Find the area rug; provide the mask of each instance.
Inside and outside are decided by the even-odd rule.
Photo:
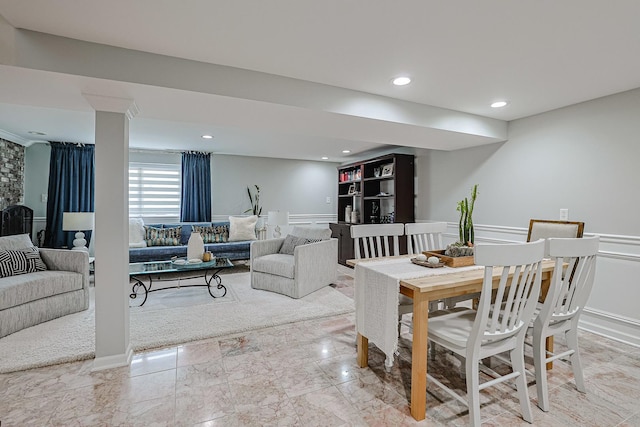
[[[301,299],[294,299],[267,291],[255,290],[250,287],[250,273],[244,272],[223,275],[223,283],[229,290],[226,298],[212,299],[205,288],[187,288],[158,292],[149,295],[149,299],[144,307],[130,307],[130,337],[132,346],[136,351],[248,331],[295,322],[354,312],[354,301],[331,287],[325,287]],[[56,364],[93,358],[95,354],[95,315],[92,292],[92,302],[89,310],[66,316],[23,330],[0,339],[0,373],[4,373]],[[178,299],[189,295],[193,302],[193,292],[199,292],[203,295],[195,304],[171,306],[167,301],[171,292]]]

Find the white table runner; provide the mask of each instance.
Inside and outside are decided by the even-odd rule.
[[[367,261],[356,263],[355,272],[356,331],[360,333],[384,352],[387,357],[385,364],[388,368],[392,366],[398,343],[398,317],[399,281],[427,276],[448,274],[458,272],[484,268],[480,266],[473,266],[457,268],[444,267],[440,268],[428,268],[411,263],[409,257]]]

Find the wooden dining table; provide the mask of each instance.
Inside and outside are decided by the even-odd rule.
[[[426,416],[427,367],[428,319],[428,312],[429,302],[452,297],[474,294],[481,291],[484,277],[484,268],[457,272],[454,268],[449,274],[429,275],[429,269],[425,269],[425,276],[412,279],[399,280],[400,293],[413,299],[413,328],[411,390],[410,410],[414,419],[423,420]],[[363,368],[368,366],[368,338],[358,333],[357,338],[357,364]],[[542,271],[541,299],[543,299],[550,285],[554,266],[554,260],[543,260]],[[501,269],[493,269],[494,289],[499,284]],[[372,261],[374,259],[347,260],[349,265],[354,266],[360,262]],[[550,339],[546,342],[547,350],[552,351],[554,342]]]

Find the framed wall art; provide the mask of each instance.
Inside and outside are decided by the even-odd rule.
[[[382,177],[389,176],[393,175],[394,168],[394,164],[392,163],[388,163],[390,164],[383,165],[382,168],[381,175]]]

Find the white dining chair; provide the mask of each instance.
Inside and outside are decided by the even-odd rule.
[[[442,250],[444,248],[442,235],[446,232],[447,226],[447,222],[434,222],[428,223],[409,223],[405,224],[405,233],[407,237],[407,253],[412,254],[420,254],[426,251]]]
[[[569,356],[577,390],[586,393],[578,344],[578,321],[593,287],[597,254],[599,246],[599,236],[585,238],[548,238],[549,256],[555,259],[554,271],[550,287],[531,328],[529,330],[533,337],[534,359],[538,405],[545,413],[549,409],[546,363]],[[561,333],[565,334],[568,350],[555,355],[547,352],[545,345],[546,338]]]
[[[409,223],[405,224],[405,233],[407,236],[407,252],[410,254],[420,254],[426,251],[435,251],[444,249],[443,238],[443,234],[447,230],[447,222],[433,222],[431,223]],[[454,308],[457,303],[480,297],[478,294],[469,294],[462,296],[449,298],[439,301],[434,301],[430,303],[430,311],[436,310],[441,302],[446,308]]]
[[[407,237],[407,253],[416,255],[427,251],[444,250],[442,234],[447,231],[447,222],[426,222],[424,223],[409,223],[405,224],[405,233]],[[436,301],[429,302],[429,311],[434,311],[438,309],[441,301]],[[407,325],[412,332],[412,323],[408,321]],[[432,351],[433,356],[436,354]]]
[[[351,236],[354,240],[354,250],[356,259],[382,257],[399,255],[399,237],[404,235],[404,224],[361,224],[361,225],[351,225]]]
[[[361,224],[361,225],[351,225],[351,236],[354,241],[354,250],[356,259],[361,259],[400,255],[399,244],[399,237],[404,235],[404,224]],[[413,312],[413,300],[405,295],[399,295],[398,316],[398,334],[400,334],[401,323],[403,315]]]
[[[511,379],[515,379],[523,419],[531,423],[533,418],[526,384],[524,358],[524,341],[528,325],[532,319],[540,291],[541,281],[541,264],[544,254],[544,239],[531,243],[509,244],[478,244],[475,249],[475,264],[484,266],[484,279],[478,309],[461,308],[429,318],[429,340],[440,345],[464,358],[467,391],[465,399],[431,376],[427,374],[429,380],[469,407],[470,425],[481,426],[479,396],[480,390]],[[479,372],[481,360],[503,352],[509,352],[513,372],[501,376],[487,367],[483,368],[483,372],[490,371],[494,379],[480,384]],[[494,275],[498,287],[493,291]]]

